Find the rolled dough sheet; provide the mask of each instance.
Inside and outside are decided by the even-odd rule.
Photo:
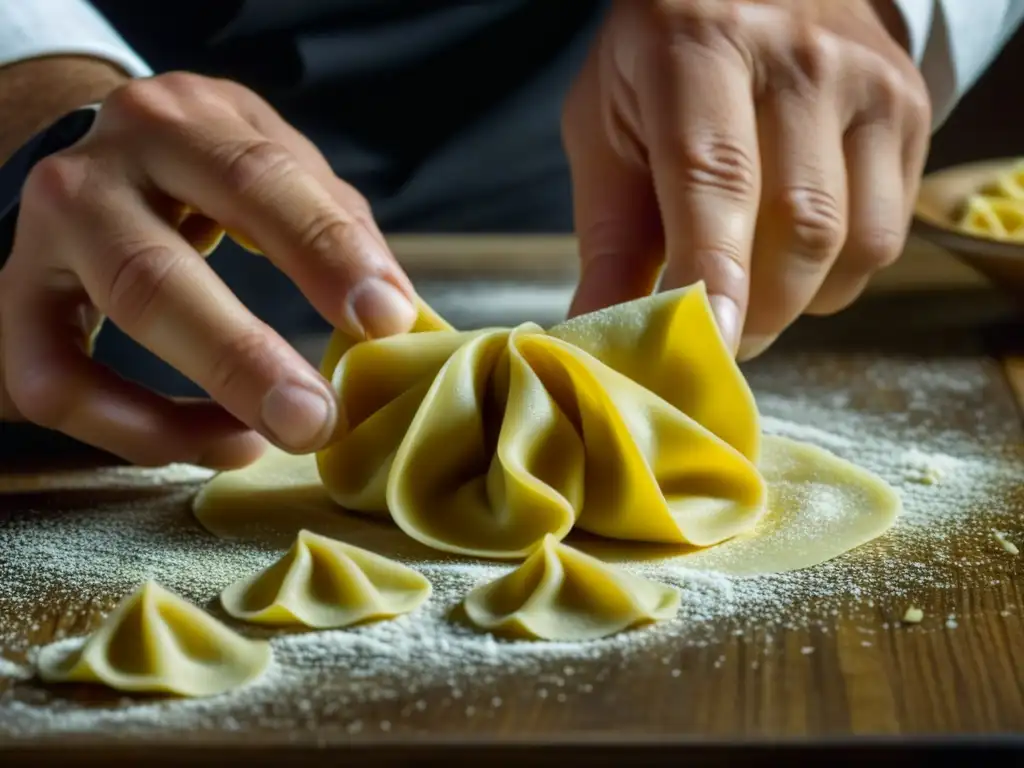
[[[205,484],[193,501],[194,516],[208,531],[221,538],[255,539],[286,547],[290,546],[301,530],[307,530],[388,556],[403,556],[437,561],[448,558],[408,537],[387,519],[359,515],[343,510],[332,501],[320,480],[314,454],[295,456],[269,445],[263,456],[248,467],[221,473]]]
[[[877,476],[821,448],[781,437],[765,436],[760,467],[769,486],[768,510],[754,531],[709,548],[635,544],[570,533],[567,542],[608,562],[651,562],[668,566],[717,571],[740,576],[797,570],[828,561],[880,536],[893,524],[902,506],[898,493]],[[286,545],[304,528],[391,557],[431,561],[459,559],[420,545],[385,520],[372,519],[347,512],[333,503],[319,480],[314,455],[292,456],[271,447],[260,460],[246,468],[219,474],[204,487],[194,501],[195,516],[210,533],[227,538],[256,538]]]

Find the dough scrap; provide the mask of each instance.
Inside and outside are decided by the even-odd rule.
[[[913,624],[917,624],[922,622],[924,617],[924,613],[922,609],[912,606],[911,606],[906,609],[901,621],[904,623]]]
[[[255,462],[243,468],[221,472],[204,484],[192,502],[193,512],[202,525],[215,534],[231,535],[245,529],[255,534],[263,527],[274,529],[285,519],[301,528],[317,528],[334,523],[339,516],[337,506],[331,499],[320,479],[313,455],[296,456],[269,445],[264,454]]]
[[[261,572],[230,585],[221,594],[221,603],[229,615],[247,622],[276,626],[303,625],[316,629],[338,628],[374,620],[389,618],[410,612],[425,602],[431,594],[430,582],[415,570],[369,551],[304,530],[300,532],[294,544],[282,558]]]
[[[66,656],[59,653],[59,647],[49,646],[40,651],[38,670],[42,680],[48,682],[100,683],[121,691],[174,694],[189,697],[204,697],[220,694],[254,681],[265,671],[271,660],[271,648],[268,642],[248,639],[236,633],[202,610],[151,581],[147,581],[136,591],[121,601],[81,648]]]
[[[902,506],[898,493],[880,478],[822,448],[769,434],[764,439],[759,467],[769,487],[767,510],[753,531],[708,548],[617,541],[570,533],[567,542],[608,562],[655,561],[666,568],[686,568],[717,571],[735,576],[785,572],[813,566],[840,556],[882,535],[893,524]],[[450,559],[410,538],[388,521],[349,513],[337,506],[318,483],[314,456],[294,456],[272,447],[257,462],[243,469],[226,472],[213,479],[198,499],[194,512],[204,527],[216,536],[274,543],[286,548],[303,527],[391,557],[404,557],[422,562]],[[320,499],[314,515],[306,505],[313,498]],[[293,488],[301,503],[289,504]]]
[[[595,312],[546,331],[535,325],[477,331],[431,330],[444,323],[434,315],[421,316],[420,332],[346,346],[345,336],[337,331],[324,361],[324,370],[339,355],[332,377],[345,417],[332,444],[317,455],[320,477],[333,499],[345,509],[390,516],[407,535],[432,548],[458,554],[496,558],[524,558],[549,533],[561,539],[573,528],[615,539],[710,546],[754,528],[764,510],[768,490],[757,468],[761,431],[754,398],[715,325],[703,283]]]
[[[674,617],[680,605],[681,595],[676,588],[636,576],[565,545],[549,534],[545,536],[539,548],[517,568],[505,576],[475,589],[464,599],[463,607],[468,618],[480,628],[514,636],[557,641],[579,641],[601,638],[636,626]]]
[[[597,539],[582,540],[578,545],[587,552],[610,562],[656,561],[665,568],[679,567],[726,573],[735,576],[752,576],[798,570],[823,563],[856,549],[880,536],[891,527],[902,509],[902,500],[897,491],[880,477],[820,447],[769,434],[764,439],[760,468],[770,486],[767,510],[754,529],[713,547],[691,548],[645,546]]]
[[[388,519],[353,514],[339,507],[330,497],[320,480],[314,454],[294,455],[270,445],[259,459],[248,467],[222,472],[208,482],[192,500],[193,513],[202,526],[211,533],[222,538],[258,541],[285,549],[291,546],[299,533],[306,530],[393,557],[414,558],[421,560],[436,560],[444,556],[408,537]]]

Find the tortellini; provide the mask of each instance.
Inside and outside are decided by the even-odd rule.
[[[374,620],[389,618],[410,612],[426,601],[431,593],[430,583],[418,572],[375,553],[306,531],[301,531],[293,545],[284,556],[262,572],[232,584],[221,593],[223,608],[233,617],[252,623],[281,626],[298,625],[321,629],[343,627]]]
[[[192,697],[213,696],[239,687],[259,678],[271,662],[271,648],[267,642],[242,637],[197,607],[152,582],[148,581],[122,601],[80,648],[67,656],[62,656],[53,645],[41,650],[38,662],[39,676],[46,682],[101,683],[119,691],[161,693]]]
[[[674,617],[680,607],[680,592],[673,587],[639,577],[560,543],[549,534],[537,550],[518,568],[505,576],[475,589],[464,600],[463,607],[468,618],[478,627],[513,636],[556,641],[579,641],[601,638],[632,627]]]
[[[335,438],[317,457],[321,479],[336,503],[350,510],[390,516],[407,535],[435,549],[480,557],[521,558],[534,551],[547,534],[561,540],[573,527],[614,539],[709,546],[753,529],[766,507],[766,483],[757,468],[761,427],[753,396],[715,325],[702,283],[576,318],[548,331],[528,322],[518,328],[457,332],[423,306],[417,332],[355,344],[337,331],[323,363],[339,395],[341,418]]]

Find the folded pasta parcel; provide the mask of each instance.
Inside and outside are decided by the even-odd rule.
[[[81,646],[66,656],[61,653],[61,643],[43,648],[38,658],[39,676],[46,682],[100,683],[120,691],[170,694],[189,697],[213,696],[235,689],[255,680],[265,672],[271,661],[271,646],[265,641],[248,639],[238,634],[199,608],[151,581],[147,581],[119,603],[98,628]]]
[[[546,331],[532,323],[513,328],[458,332],[424,305],[414,333],[356,344],[337,333],[322,364],[339,394],[343,418],[334,442],[317,455],[320,477],[334,500],[346,509],[391,517],[410,537],[439,550],[482,557],[522,559],[550,535],[560,541],[574,526],[600,536],[625,540],[709,546],[754,528],[766,505],[766,485],[757,467],[761,438],[759,415],[752,393],[718,331],[702,283],[581,316]]]

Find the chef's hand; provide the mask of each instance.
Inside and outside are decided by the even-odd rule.
[[[182,461],[221,467],[243,465],[256,457],[265,444],[260,435],[292,452],[317,450],[328,439],[338,416],[330,384],[275,332],[249,312],[218,277],[194,247],[219,230],[214,221],[253,244],[293,280],[327,321],[358,336],[407,331],[414,319],[411,285],[391,255],[362,195],[334,175],[321,153],[258,97],[235,83],[175,73],[125,84],[106,98],[92,132],[76,145],[39,163],[25,185],[13,252],[0,277],[0,421],[20,416],[143,465]],[[213,400],[175,401],[123,379],[89,358],[89,339],[103,316],[208,392]],[[202,212],[183,219],[184,210]]]
[[[723,334],[742,359],[758,355],[801,314],[830,314],[847,306],[861,293],[872,273],[892,263],[902,250],[928,146],[932,121],[926,84],[903,47],[905,31],[891,0],[620,0],[614,7],[565,106],[563,131],[572,170],[582,275],[571,313],[577,314],[650,293],[664,262],[662,286],[667,289],[704,280]]]

